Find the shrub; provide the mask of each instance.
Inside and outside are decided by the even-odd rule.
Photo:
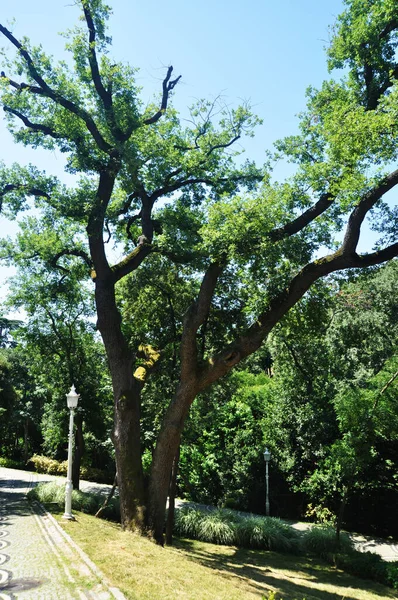
[[[35,472],[53,475],[66,476],[67,472],[67,461],[61,462],[51,458],[35,454],[30,458],[29,463],[33,465]]]
[[[396,561],[392,562],[386,563],[386,568],[387,584],[393,588],[393,589],[398,590],[398,561]]]
[[[51,475],[66,476],[67,472],[67,461],[61,462],[48,457],[34,454],[30,459],[29,462],[37,472]],[[114,478],[114,474],[98,469],[91,467],[82,466],[80,470],[80,475],[82,479],[99,483],[112,483]]]
[[[13,469],[24,469],[27,467],[26,466],[23,462],[15,460],[5,457],[0,457],[0,467],[8,468]]]
[[[303,546],[306,551],[313,553],[322,558],[327,558],[336,553],[347,553],[351,551],[353,546],[351,541],[347,534],[340,534],[340,543],[337,541],[335,529],[331,526],[315,526],[308,530],[303,534],[302,541]]]
[[[175,517],[174,530],[176,534],[182,537],[187,537],[193,539],[198,539],[199,524],[204,517],[204,512],[190,507],[182,507],[184,508],[177,509],[175,513]]]
[[[387,569],[387,563],[377,554],[369,552],[362,552],[354,550],[347,554],[337,554],[334,558],[336,566],[353,575],[365,579],[369,579],[377,581],[381,583],[388,584]]]
[[[237,545],[244,547],[273,550],[283,552],[297,552],[299,545],[299,534],[291,527],[278,519],[270,517],[262,517],[251,516],[243,518],[237,525],[236,532]]]

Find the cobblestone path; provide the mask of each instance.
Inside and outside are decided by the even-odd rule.
[[[118,590],[111,588],[101,580],[101,575],[82,553],[65,535],[51,516],[41,510],[39,505],[32,507],[24,496],[30,484],[22,479],[10,479],[0,478],[0,600],[81,600],[85,599],[105,600],[124,597]]]

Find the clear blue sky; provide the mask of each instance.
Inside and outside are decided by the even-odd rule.
[[[203,0],[199,3],[180,0],[135,2],[127,0],[110,0],[113,11],[109,26],[113,41],[112,55],[118,60],[122,59],[140,69],[137,78],[143,88],[142,97],[147,100],[160,91],[166,65],[173,64],[176,75],[182,74],[182,79],[176,90],[173,103],[184,114],[187,108],[196,98],[213,97],[221,93],[232,104],[238,104],[241,99],[249,100],[257,113],[264,121],[253,140],[242,141],[249,157],[262,164],[264,157],[264,151],[271,148],[273,141],[294,132],[297,125],[296,115],[305,107],[305,90],[310,85],[317,87],[328,76],[324,51],[329,39],[329,28],[343,9],[343,0],[249,0],[245,2],[234,0]],[[77,2],[62,0],[18,0],[18,2],[2,2],[0,22],[10,27],[17,38],[27,36],[36,44],[40,44],[57,59],[63,57],[65,40],[57,34],[75,25],[79,14]],[[0,121],[0,159],[8,163],[15,161],[25,164],[31,162],[50,173],[61,176],[63,161],[60,155],[39,150],[33,151],[15,144]],[[6,40],[0,40],[0,45],[7,47]],[[368,247],[371,238],[368,232]]]

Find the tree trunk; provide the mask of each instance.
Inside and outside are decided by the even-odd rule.
[[[337,545],[340,546],[340,537],[341,529],[343,521],[345,509],[347,502],[348,498],[349,488],[348,486],[345,486],[343,490],[343,494],[340,505],[338,513],[338,515],[336,523],[336,537]]]
[[[24,445],[23,460],[25,464],[28,462],[29,456],[29,417],[25,417],[24,424]]]
[[[108,359],[112,380],[114,396],[114,424],[113,439],[119,488],[121,519],[121,524],[124,529],[144,531],[146,523],[146,497],[144,485],[144,478],[141,458],[140,421],[141,382],[137,381],[133,375],[134,361],[130,350],[121,330],[121,318],[116,305],[114,285],[108,281],[96,281],[97,326],[102,336]]]
[[[112,487],[103,503],[94,516],[98,518],[101,517],[101,516],[108,505],[110,501],[114,495],[118,484],[117,479],[117,474],[116,472],[114,479]]]
[[[72,481],[73,489],[79,490],[80,478],[80,473],[81,461],[85,451],[85,445],[83,433],[82,428],[82,420],[80,415],[77,415],[75,422],[76,426],[75,431],[75,446],[73,458],[72,469]]]
[[[166,413],[157,441],[152,463],[149,487],[149,498],[148,507],[149,511],[148,522],[150,534],[158,544],[164,545],[164,533],[166,505],[170,482],[170,475],[175,457],[180,444],[181,435],[189,409],[197,393],[196,379],[193,375],[190,381],[180,385]]]
[[[177,476],[179,463],[180,451],[180,447],[179,447],[173,462],[170,481],[169,496],[168,510],[166,528],[166,545],[172,545],[173,539],[173,534],[175,511],[175,501],[177,482]]]

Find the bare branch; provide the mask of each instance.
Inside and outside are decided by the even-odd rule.
[[[162,99],[160,109],[151,117],[144,120],[143,123],[147,125],[152,124],[158,121],[165,112],[167,108],[168,103],[169,95],[176,85],[181,78],[181,75],[174,80],[170,80],[173,69],[171,65],[167,71],[167,73],[162,85],[163,89]]]

